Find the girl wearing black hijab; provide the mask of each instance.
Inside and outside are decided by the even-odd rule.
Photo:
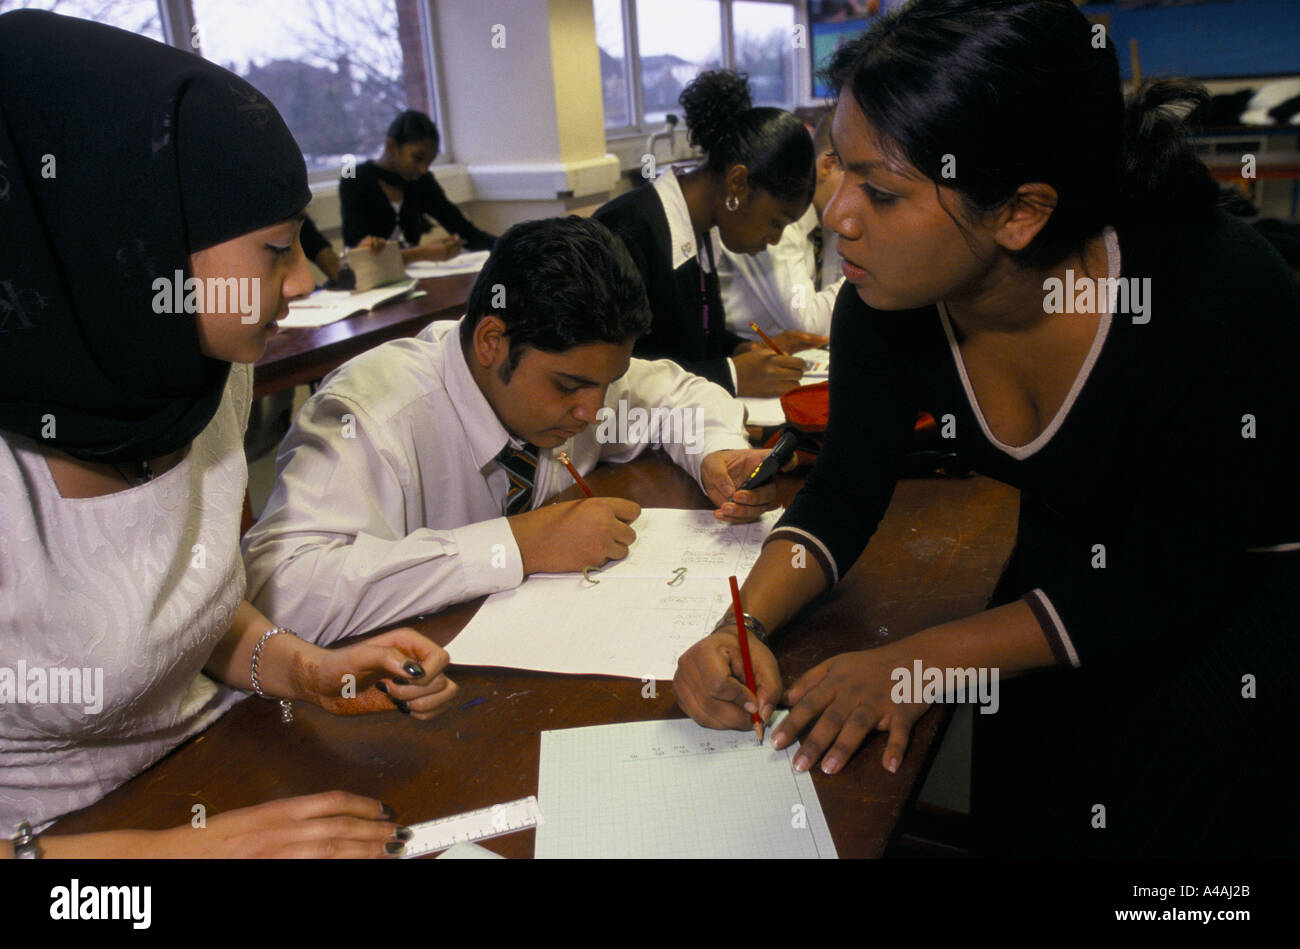
[[[274,106],[241,79],[201,58],[113,28],[41,12],[19,11],[0,16],[0,493],[0,835],[1,856],[312,855],[379,856],[400,848],[399,829],[376,800],[337,794],[290,799],[210,817],[206,834],[191,829],[188,805],[177,811],[173,830],[31,837],[64,814],[92,803],[216,719],[252,686],[263,695],[311,701],[342,714],[399,706],[423,719],[439,710],[456,690],[440,673],[447,654],[411,630],[399,630],[345,650],[325,651],[277,628],[244,600],[245,575],[238,551],[240,509],[247,478],[241,442],[251,399],[251,369],[291,298],[309,292],[312,282],[296,235],[309,195],[302,156]],[[357,673],[358,699],[338,698],[343,672]]]

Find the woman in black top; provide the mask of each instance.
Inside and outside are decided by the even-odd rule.
[[[708,236],[715,226],[724,245],[735,253],[755,254],[776,243],[785,227],[802,216],[811,200],[815,183],[812,138],[796,116],[777,108],[752,108],[746,78],[729,71],[701,72],[680,95],[692,143],[707,154],[701,166],[679,175],[669,172],[610,201],[593,215],[622,238],[643,276],[654,318],[651,330],[639,339],[634,353],[641,358],[671,358],[690,370],[742,396],[778,396],[798,386],[804,366],[800,360],[775,354],[764,344],[746,340],[728,331]],[[787,331],[775,340],[787,353],[826,341],[811,334]]]
[[[397,117],[389,128],[383,153],[377,161],[368,161],[355,168],[355,177],[341,177],[339,187],[344,245],[355,248],[366,236],[388,240],[397,237],[404,242],[403,257],[406,261],[451,259],[463,246],[471,250],[491,250],[496,237],[477,228],[448,199],[428,168],[438,154],[440,137],[437,127],[425,114],[410,109]],[[431,217],[451,235],[426,245],[420,245],[421,236],[434,227],[427,217]]]
[[[745,704],[794,706],[773,738],[782,747],[810,725],[795,765],[837,773],[874,729],[889,732],[881,763],[893,772],[927,703],[899,689],[901,668],[999,670],[997,713],[974,715],[972,815],[982,853],[1151,855],[1297,852],[1296,784],[1292,757],[1300,570],[1300,514],[1293,489],[1300,406],[1293,365],[1300,350],[1300,288],[1266,242],[1214,207],[1215,186],[1181,139],[1181,123],[1164,110],[1199,90],[1169,81],[1145,88],[1124,108],[1114,53],[1068,0],[919,0],[836,53],[828,72],[839,97],[831,132],[846,177],[826,209],[849,278],[832,318],[831,415],[822,455],[745,583],[744,600],[760,629],[775,630],[851,568],[890,502],[898,457],[919,407],[951,420],[957,451],[971,467],[1022,490],[1016,550],[987,611],[823,662],[785,690],[773,653],[753,636],[758,696],[741,685],[734,625],[725,624],[682,656],[675,682],[679,702],[699,722],[716,727],[746,728]]]

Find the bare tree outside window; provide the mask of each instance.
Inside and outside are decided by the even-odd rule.
[[[162,20],[156,0],[0,0],[0,13],[18,9],[37,9],[93,21],[122,29],[163,42]]]
[[[301,147],[309,170],[337,168],[345,155],[375,156],[382,147],[387,126],[399,112],[409,107],[432,115],[417,0],[349,0],[345,4],[318,0],[279,0],[273,5],[254,0],[192,0],[202,55],[245,78],[275,104]]]

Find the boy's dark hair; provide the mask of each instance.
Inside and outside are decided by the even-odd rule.
[[[435,123],[424,113],[417,110],[406,110],[397,116],[390,125],[387,131],[387,137],[393,139],[399,147],[414,142],[432,141],[436,150],[440,143],[440,133]]]
[[[495,315],[505,323],[510,343],[508,358],[501,371],[502,382],[507,384],[527,346],[553,353],[594,342],[622,343],[646,332],[651,324],[651,313],[642,278],[620,237],[593,219],[571,216],[522,222],[511,227],[500,238],[472,288],[460,331],[462,348],[468,354],[475,329],[483,316]]]

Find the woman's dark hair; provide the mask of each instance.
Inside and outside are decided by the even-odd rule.
[[[393,139],[399,147],[414,142],[432,141],[436,148],[440,142],[440,134],[436,125],[425,113],[415,110],[406,110],[397,116],[387,129],[387,137]]]
[[[596,342],[622,343],[646,332],[651,326],[651,313],[642,277],[621,239],[596,220],[571,216],[528,221],[511,226],[498,240],[471,291],[460,331],[462,348],[468,351],[476,326],[484,315],[494,315],[504,321],[510,342],[508,360],[501,370],[502,383],[508,383],[526,346],[549,352],[562,352],[580,345]]]
[[[812,140],[802,122],[791,113],[772,107],[752,107],[746,75],[727,71],[704,71],[685,87],[679,98],[688,126],[690,143],[707,153],[706,168],[721,174],[734,164],[744,164],[752,184],[783,200],[809,200],[815,186],[814,158]]]
[[[1204,101],[1204,89],[1186,81],[1160,80],[1141,87],[1125,105],[1113,42],[1103,29],[1092,25],[1070,0],[914,0],[835,52],[823,76],[838,95],[849,92],[879,137],[878,146],[935,181],[955,188],[975,212],[1003,206],[1023,183],[1042,182],[1057,190],[1058,203],[1045,227],[1018,258],[1024,265],[1044,267],[1056,264],[1107,225],[1158,215],[1183,220],[1214,207],[1217,188],[1186,142],[1179,107]]]

